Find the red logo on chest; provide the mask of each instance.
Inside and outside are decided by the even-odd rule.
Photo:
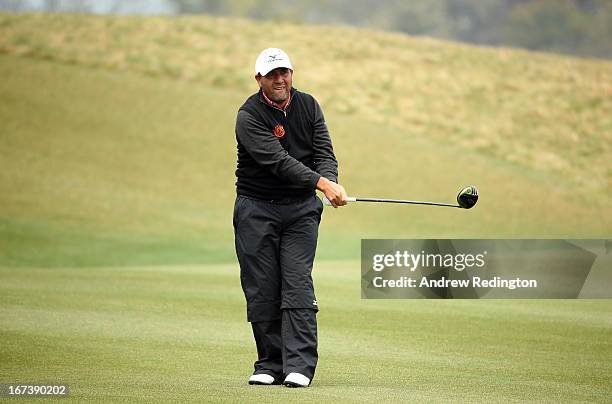
[[[283,138],[285,134],[285,130],[283,126],[279,124],[275,126],[273,130],[274,135],[278,138]]]

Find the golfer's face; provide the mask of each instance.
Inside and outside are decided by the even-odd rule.
[[[258,81],[266,96],[271,100],[277,103],[282,103],[288,98],[292,87],[292,71],[287,68],[276,68],[264,76],[258,75]]]

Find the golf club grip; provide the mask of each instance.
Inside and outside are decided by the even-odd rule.
[[[328,197],[323,196],[322,199],[323,204],[326,206],[332,206],[331,202],[326,198]],[[357,200],[357,198],[351,197],[347,197],[347,202],[356,202]]]

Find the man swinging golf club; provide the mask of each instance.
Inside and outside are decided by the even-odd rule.
[[[236,123],[236,132],[238,156],[236,175],[237,196],[234,208],[233,220],[236,252],[240,267],[241,283],[247,303],[247,320],[251,323],[258,355],[249,384],[269,385],[281,383],[290,387],[307,387],[311,383],[318,360],[316,315],[318,308],[311,275],[323,205],[314,190],[319,189],[335,208],[347,204],[347,195],[343,187],[337,183],[337,163],[321,107],[312,96],[292,88],[293,67],[287,53],[275,47],[261,51],[255,62],[255,77],[260,90],[248,98],[238,111]]]

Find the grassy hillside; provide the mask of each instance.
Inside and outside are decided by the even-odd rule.
[[[203,18],[128,18],[64,15],[0,15],[0,106],[2,169],[0,173],[0,241],[0,262],[7,265],[72,266],[99,264],[220,262],[234,260],[231,221],[235,159],[234,121],[236,109],[255,88],[251,68],[253,57],[268,43],[254,34],[262,26],[247,21]],[[460,185],[477,184],[482,198],[473,211],[397,206],[355,206],[326,212],[319,251],[321,258],[357,258],[361,237],[609,237],[612,221],[610,198],[610,129],[609,98],[612,64],[506,50],[493,50],[358,30],[282,25],[279,45],[291,50],[296,66],[295,85],[316,95],[323,103],[341,167],[341,180],[351,194],[452,201]],[[572,146],[563,133],[581,133]],[[559,157],[570,162],[562,167],[555,164]],[[592,154],[580,152],[588,144]]]
[[[612,62],[585,60],[506,49],[488,49],[392,34],[345,28],[318,27],[202,17],[161,18],[76,16],[72,15],[1,15],[0,20],[0,51],[8,53],[123,71],[132,71],[193,81],[203,85],[237,90],[243,95],[253,89],[252,64],[258,51],[272,44],[289,50],[296,66],[297,84],[315,94],[329,112],[389,125],[403,136],[431,139],[437,142],[454,144],[546,173],[555,173],[575,181],[592,193],[610,192],[612,177],[610,158],[612,151],[612,116],[608,113],[612,108]],[[381,131],[376,129],[368,136],[379,136]],[[274,32],[273,40],[261,32]]]

